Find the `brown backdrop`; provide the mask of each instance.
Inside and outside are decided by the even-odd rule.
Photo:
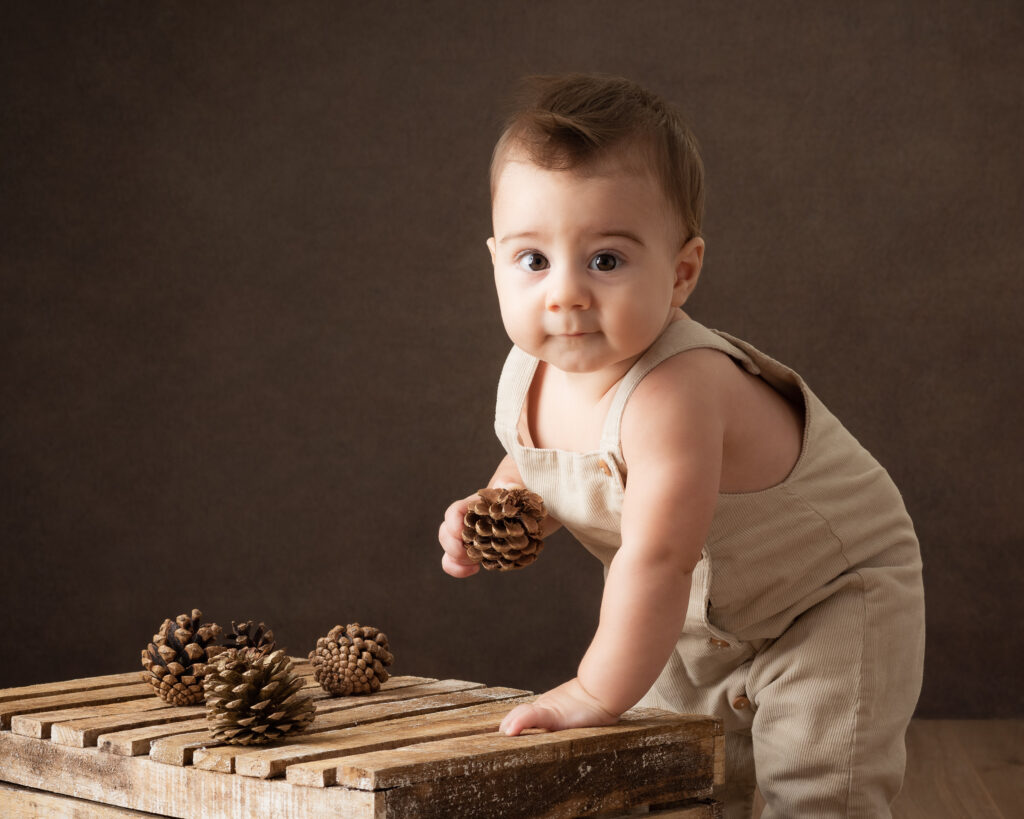
[[[457,581],[440,572],[436,528],[447,502],[482,485],[500,454],[491,426],[495,381],[507,347],[489,280],[486,169],[504,98],[523,73],[580,70],[626,74],[682,105],[702,141],[709,175],[708,258],[693,314],[789,362],[891,471],[917,524],[926,563],[929,642],[922,715],[1024,715],[1018,661],[1024,580],[1020,414],[1024,93],[1024,17],[1020,3],[584,3],[426,3],[5,3],[0,54],[0,239],[2,243],[0,463],[4,595],[0,686],[129,670],[160,620],[197,605],[212,619],[263,618],[293,653],[303,653],[333,624],[361,620],[390,632],[400,673],[459,677],[540,690],[571,675],[596,623],[600,567],[566,536],[555,538],[540,564],[522,573]]]

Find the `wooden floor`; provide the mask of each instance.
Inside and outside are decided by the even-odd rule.
[[[894,819],[1021,819],[1024,815],[1024,720],[913,720],[907,735],[908,764],[903,789],[893,808]],[[754,817],[760,817],[760,802],[755,805]]]

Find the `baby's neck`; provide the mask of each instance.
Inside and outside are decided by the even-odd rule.
[[[628,360],[593,372],[576,373],[563,371],[549,364],[541,364],[545,368],[544,379],[553,392],[575,403],[586,406],[596,406],[607,400],[636,360]]]
[[[605,419],[617,386],[628,367],[618,376],[613,372],[569,373],[541,361],[520,422],[523,439],[536,448],[584,452],[593,450],[599,446]]]

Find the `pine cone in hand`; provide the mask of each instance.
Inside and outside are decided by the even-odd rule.
[[[230,744],[245,745],[263,744],[304,731],[315,716],[315,705],[311,697],[301,691],[304,685],[303,679],[293,672],[292,663],[283,649],[267,653],[255,648],[227,649],[212,665],[204,682],[207,717],[210,732],[214,739]]]
[[[462,536],[469,558],[482,564],[485,569],[503,571],[525,567],[536,560],[543,547],[541,527],[546,511],[542,497],[523,488],[483,488],[477,493],[479,498],[471,502],[465,515]]]
[[[142,679],[153,687],[157,695],[168,703],[180,706],[194,705],[203,701],[203,679],[208,669],[208,663],[225,650],[223,646],[214,644],[221,634],[221,627],[215,624],[200,624],[202,615],[200,610],[192,609],[191,616],[182,613],[174,620],[166,619],[148,647],[141,651]]]
[[[318,639],[314,650],[309,655],[313,670],[314,677],[324,690],[335,696],[375,693],[390,676],[386,669],[393,661],[387,636],[375,628],[354,623],[346,626],[337,625],[330,630],[326,636]]]

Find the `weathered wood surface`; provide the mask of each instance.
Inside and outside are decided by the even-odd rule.
[[[12,716],[78,707],[96,706],[153,698],[153,689],[141,680],[141,671],[74,680],[61,683],[50,683],[0,690],[0,729],[10,729]],[[307,688],[318,688],[311,676],[311,664],[306,660],[292,657],[294,673],[307,677]]]
[[[647,815],[659,819],[723,819],[724,815],[723,805],[712,800],[699,800],[683,806],[663,809],[655,807],[651,809]],[[635,819],[636,814],[631,812],[627,814],[618,814],[613,819]]]
[[[473,816],[506,816],[512,802],[516,816],[579,816],[653,802],[698,797],[710,799],[714,782],[715,735],[708,731],[705,718],[672,716],[645,709],[634,709],[630,718],[607,728],[576,729],[554,733],[535,732],[514,739],[495,733],[415,744],[389,752],[373,752],[345,758],[335,771],[339,786],[384,793],[386,816],[448,817],[470,806]]]
[[[0,782],[0,806],[4,811],[4,819],[37,819],[44,816],[48,819],[142,819],[160,816],[156,814],[101,804],[96,802],[46,792]],[[723,814],[720,806],[715,803],[700,801],[681,807],[662,808],[654,807],[643,815],[658,819],[722,819]],[[600,814],[600,819],[635,819],[637,813],[631,810],[626,815],[619,812]]]
[[[140,672],[127,672],[117,674],[52,683],[47,683],[9,688],[0,690],[0,703],[74,691],[83,691],[96,688],[106,688],[120,685],[137,684],[140,680]]]
[[[10,729],[11,720],[14,715],[54,710],[69,707],[108,704],[153,697],[153,690],[148,684],[138,682],[134,684],[80,691],[66,694],[54,694],[22,699],[13,699],[0,704],[0,729]]]
[[[142,817],[152,817],[156,815],[97,803],[0,782],[0,806],[3,810],[3,819],[38,819],[43,816],[49,819],[138,819]]]
[[[575,763],[579,759],[604,753],[615,754],[626,748],[655,752],[686,735],[711,762],[714,750],[714,738],[703,731],[698,717],[689,722],[677,719],[667,721],[656,716],[646,718],[652,709],[633,709],[634,718],[611,726],[596,728],[572,729],[556,732],[528,731],[511,743],[504,735],[493,733],[411,745],[396,752],[376,752],[347,757],[339,767],[337,780],[339,784],[364,790],[382,790],[455,777],[487,778],[525,758],[536,764],[553,765],[566,758]]]
[[[95,748],[76,748],[16,735],[10,732],[0,732],[0,775],[7,781],[50,792],[166,816],[212,819],[231,819],[242,816],[289,817],[376,817],[377,794],[343,788],[321,789],[291,787],[279,780],[266,780],[222,774],[154,762],[147,757],[126,757],[102,752]],[[0,801],[0,816],[5,807]]]
[[[125,815],[123,809],[173,816],[230,817],[241,815],[386,817],[425,816],[612,816],[640,806],[679,803],[665,815],[696,819],[720,815],[709,797],[723,760],[721,725],[715,719],[636,709],[612,727],[504,737],[496,729],[514,702],[528,700],[530,692],[456,680],[395,676],[375,695],[333,699],[317,689],[317,716],[307,732],[270,746],[227,746],[211,741],[202,707],[176,708],[161,703],[146,685],[140,695],[135,675],[110,675],[104,684],[83,680],[19,688],[16,697],[0,690],[0,713],[14,730],[0,731],[0,780],[7,780],[0,791],[0,815]],[[87,811],[94,802],[109,806],[107,814]],[[312,672],[306,663],[298,668],[308,678]]]
[[[188,725],[169,726],[165,724],[121,729],[97,736],[97,743],[102,750],[129,756],[151,753],[151,748],[155,740],[190,731],[195,732],[199,740],[194,747],[202,747],[208,740],[204,710],[200,708]],[[457,689],[459,681],[431,681],[421,677],[405,676],[391,678],[386,688],[376,694],[360,698],[352,698],[340,703],[336,700],[318,701],[318,718],[309,728],[318,730],[322,728],[321,717],[325,714],[346,708],[354,708],[369,702],[386,702]],[[186,759],[176,751],[165,761],[175,764],[189,764],[191,760],[191,749]],[[476,683],[461,683],[462,688],[483,687]]]
[[[15,733],[42,739],[50,738],[53,724],[78,719],[116,714],[126,714],[153,711],[170,711],[171,707],[156,697],[111,704],[68,708],[13,716],[11,720],[11,730]],[[204,714],[204,708],[179,708],[178,711],[194,715]]]
[[[433,693],[438,690],[458,691],[462,689],[483,688],[482,684],[454,680],[425,682],[426,691],[419,686],[400,687],[396,692],[386,688],[375,694],[359,697],[337,698],[318,704],[317,716],[305,734],[318,732],[341,726],[351,726],[390,719],[400,714],[428,713],[458,706],[474,700],[458,693],[443,697],[431,696],[416,697],[416,693]],[[148,754],[152,759],[166,764],[185,765],[192,764],[194,751],[221,744],[210,740],[205,718],[180,724],[183,732],[153,741]],[[400,677],[397,683],[401,684],[405,681]]]
[[[496,731],[502,719],[514,704],[525,700],[516,689],[481,689],[481,699],[492,691],[495,702],[456,709],[451,715],[434,712],[427,716],[415,716],[389,720],[384,724],[365,725],[319,735],[313,734],[292,744],[272,748],[255,750],[234,757],[234,773],[265,778],[283,775],[287,769],[300,762],[329,760],[319,780],[296,783],[324,787],[335,782],[327,782],[327,771],[332,763],[336,768],[339,759],[347,755],[397,748],[421,742]],[[214,754],[228,750],[219,747],[208,752]]]

